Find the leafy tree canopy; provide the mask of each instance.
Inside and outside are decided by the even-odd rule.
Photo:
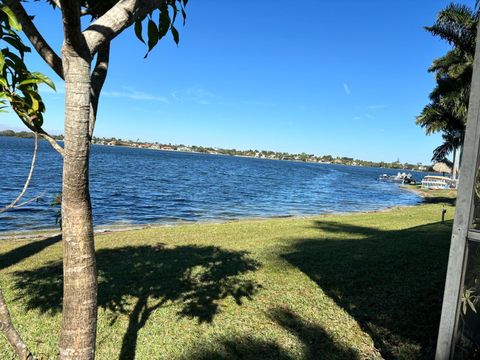
[[[188,0],[164,0],[162,1],[150,1],[153,3],[158,3],[155,9],[147,14],[146,19],[136,20],[134,24],[135,34],[140,41],[147,45],[148,50],[145,56],[154,48],[159,41],[170,32],[177,46],[179,42],[179,33],[175,25],[179,13],[184,25],[186,20],[187,15],[185,10]],[[81,12],[82,16],[90,16],[91,21],[99,18],[110,10],[114,6],[121,0],[81,0],[79,3],[81,7]],[[55,8],[60,7],[59,0],[45,0]]]

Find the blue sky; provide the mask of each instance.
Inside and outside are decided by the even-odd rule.
[[[343,0],[294,2],[285,0],[244,1],[190,0],[187,9],[188,17],[186,26],[181,29],[180,44],[177,48],[170,36],[162,40],[147,59],[143,59],[146,49],[135,37],[132,29],[128,29],[113,42],[110,68],[100,105],[95,136],[100,136],[243,149],[259,149],[345,156],[378,161],[429,162],[432,151],[441,141],[440,136],[425,136],[423,130],[414,124],[415,117],[428,101],[428,95],[434,84],[434,77],[426,71],[432,60],[448,51],[448,45],[426,32],[422,27],[433,23],[437,12],[450,2],[441,0],[403,1]],[[59,92],[43,92],[47,108],[45,127],[55,133],[63,133],[63,86],[61,80],[33,53],[26,58],[32,70],[44,72],[56,82]],[[29,13],[36,15],[35,22],[55,48],[59,50],[61,45],[61,23],[59,14],[43,3],[28,4]],[[21,125],[13,114],[0,117],[0,127],[21,129]],[[459,2],[473,6],[474,0]]]

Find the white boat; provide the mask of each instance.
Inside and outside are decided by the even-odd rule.
[[[398,183],[415,183],[414,179],[413,179],[411,173],[407,174],[404,172],[402,173],[398,172],[397,175],[390,175],[384,174],[380,176],[379,176],[378,180],[381,181],[393,182]]]
[[[456,189],[457,187],[457,180],[442,176],[426,176],[422,179],[421,186],[424,189]]]

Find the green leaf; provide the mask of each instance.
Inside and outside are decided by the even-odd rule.
[[[30,52],[31,50],[28,46],[24,45],[21,40],[18,36],[5,35],[1,37],[1,40],[3,40],[19,51],[19,52],[22,58],[24,54],[26,52]]]
[[[0,51],[0,73],[3,73],[3,71],[5,63],[5,59],[3,55],[2,51]]]
[[[176,28],[172,25],[171,30],[172,35],[174,40],[178,47],[179,41],[179,34]]]
[[[183,7],[182,7],[181,11],[183,19],[183,26],[185,26],[186,22],[187,15]]]
[[[5,6],[3,6],[2,8],[1,6],[1,11],[5,13],[7,15],[9,24],[12,28],[18,31],[20,31],[23,29],[22,28],[15,15],[9,7]]]
[[[475,306],[469,297],[468,299],[467,297],[467,302],[469,306],[475,314],[476,312],[477,314],[476,308],[475,310]]]
[[[56,91],[56,88],[54,82],[49,78],[43,74],[38,72],[32,72],[31,75],[37,79],[40,80],[39,82],[43,83],[50,87],[51,88]]]
[[[3,86],[4,89],[8,88],[8,84],[6,79],[4,77],[0,77],[0,85]]]
[[[22,91],[29,97],[31,103],[30,104],[31,110],[33,110],[35,112],[39,111],[40,107],[40,102],[38,98],[38,94],[36,92],[30,91],[24,90],[26,91]]]
[[[34,78],[30,78],[22,81],[17,85],[19,88],[27,85],[37,84],[42,82],[41,80]]]
[[[145,40],[143,39],[142,32],[142,22],[140,21],[136,21],[134,27],[135,34],[138,39],[143,43],[145,44]]]
[[[150,19],[148,21],[148,49],[147,53],[145,56],[146,58],[148,54],[158,42],[159,38],[158,30],[156,25],[154,21]]]
[[[159,20],[159,37],[160,39],[164,37],[167,34],[171,24],[171,20],[169,16],[168,9],[169,8],[165,7],[160,11]]]
[[[172,16],[171,23],[173,24],[175,23],[178,11],[176,5],[176,3],[174,3],[170,5],[172,8]],[[169,14],[167,11],[167,15]]]
[[[26,67],[22,59],[18,56],[7,49],[3,49],[5,50],[4,56],[6,59],[10,59],[13,63],[13,66],[12,66],[17,72],[20,71],[25,70],[26,72]]]

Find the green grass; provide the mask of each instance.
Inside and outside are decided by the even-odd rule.
[[[452,218],[454,209],[451,205],[436,203],[363,214],[334,215],[302,219],[298,218],[192,225],[120,232],[98,235],[96,241],[99,272],[99,313],[97,359],[373,359],[377,358],[398,359],[432,358],[436,339],[448,254],[451,220],[440,224],[441,210],[446,206],[448,219]],[[61,316],[61,243],[56,238],[38,241],[0,241],[0,283],[10,307],[13,319],[23,337],[38,357],[55,359]],[[3,337],[0,341],[0,359],[14,359]]]
[[[440,189],[436,190],[430,189],[424,189],[419,185],[404,185],[401,187],[416,193],[424,198],[424,202],[429,203],[445,203],[454,204],[457,196],[457,189]]]

